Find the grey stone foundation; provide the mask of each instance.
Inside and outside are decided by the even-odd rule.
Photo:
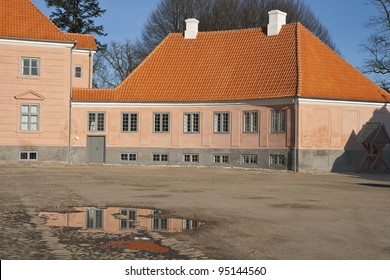
[[[41,146],[37,147],[29,146],[0,146],[0,163],[12,163],[35,162],[53,162],[66,163],[68,162],[69,148],[67,147],[45,147]],[[21,159],[21,153],[32,153],[36,152],[37,158],[32,160],[28,159]]]
[[[354,150],[299,150],[299,171],[305,171],[334,172],[338,173],[349,172],[356,172],[359,166],[363,160],[365,156],[365,150]],[[384,150],[383,157],[387,164],[390,165],[390,150]]]
[[[214,149],[166,148],[106,148],[105,155],[105,164],[112,164],[139,165],[153,165],[206,166],[215,166],[238,167],[250,168],[279,169],[291,169],[292,161],[291,156],[292,152],[288,149]],[[87,163],[88,161],[85,148],[72,148],[72,163]],[[284,165],[270,165],[270,155],[282,155],[285,159]],[[214,155],[229,155],[229,163],[214,163]],[[257,155],[257,163],[248,164],[243,162],[243,155]],[[121,154],[136,154],[137,160],[135,161],[123,161],[121,158]],[[184,162],[184,156],[185,155],[198,155],[199,162]],[[168,155],[168,161],[153,161],[153,154]]]

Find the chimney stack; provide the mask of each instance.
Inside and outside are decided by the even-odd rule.
[[[269,22],[267,30],[267,35],[270,36],[278,35],[282,27],[282,26],[286,24],[286,19],[287,13],[282,12],[278,10],[273,10],[268,12],[269,16]]]
[[[184,36],[185,39],[196,39],[198,31],[198,29],[199,21],[198,20],[194,18],[190,18],[190,19],[185,20],[186,24],[186,28]]]

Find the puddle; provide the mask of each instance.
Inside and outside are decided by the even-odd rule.
[[[46,219],[46,225],[50,227],[74,229],[81,234],[95,235],[100,237],[103,233],[105,237],[104,242],[100,242],[99,248],[106,250],[120,250],[147,251],[160,254],[170,252],[170,248],[161,245],[151,237],[155,233],[175,233],[193,230],[201,225],[197,220],[168,217],[160,210],[141,208],[134,208],[112,207],[107,208],[85,207],[74,207],[71,211],[65,212],[39,212],[38,216]],[[79,246],[83,245],[80,242]]]

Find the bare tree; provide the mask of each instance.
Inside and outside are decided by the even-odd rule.
[[[186,18],[194,17],[201,21],[199,27],[201,31],[222,30],[248,28],[255,27],[266,27],[268,20],[268,11],[275,9],[282,10],[288,14],[287,19],[287,23],[299,21],[333,49],[337,51],[335,46],[326,27],[321,24],[318,19],[308,6],[303,0],[196,0],[161,0],[159,6],[153,11],[145,25],[141,39],[137,44],[137,50],[140,57],[146,57],[170,32],[184,32],[185,27],[184,23]]]
[[[377,8],[378,13],[379,14],[370,18],[367,24],[368,27],[374,29],[375,33],[371,34],[367,39],[366,42],[362,44],[363,50],[368,54],[368,58],[364,60],[363,71],[366,73],[375,75],[378,83],[386,90],[390,93],[390,20],[390,0],[368,0],[367,2]]]
[[[139,60],[134,50],[133,44],[128,40],[123,43],[112,41],[108,44],[106,49],[99,52],[95,55],[94,64],[94,79],[93,86],[100,88],[111,88],[116,86],[128,76],[135,68],[138,64]]]

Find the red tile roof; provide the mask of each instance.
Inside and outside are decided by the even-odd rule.
[[[207,32],[200,32],[195,40],[185,40],[182,34],[170,34],[127,79],[116,88],[111,90],[73,89],[73,101],[116,102],[202,102],[248,100],[299,96],[313,98],[390,102],[390,96],[344,60],[299,23],[284,25],[277,36],[267,36],[260,28],[229,31]]]
[[[96,40],[95,39],[93,35],[87,34],[68,33],[64,33],[65,36],[73,41],[77,42],[76,43],[76,48],[81,49],[89,49],[96,50],[97,48]]]
[[[72,43],[77,40],[76,48],[81,48],[96,49],[96,43],[94,40],[92,35],[84,35],[64,33],[51,22],[30,0],[0,0],[0,38],[23,39],[31,40],[50,41]]]

